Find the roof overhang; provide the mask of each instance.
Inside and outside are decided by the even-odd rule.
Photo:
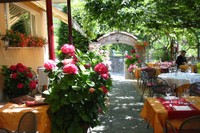
[[[4,3],[15,2],[22,2],[35,1],[42,1],[40,0],[0,0],[0,3]],[[52,0],[52,3],[66,3],[67,0]],[[46,0],[41,0],[44,1]]]
[[[65,13],[61,11],[54,7],[52,7],[53,16],[58,19],[67,24],[68,24],[68,15]],[[87,37],[87,36],[83,30],[82,30],[80,26],[76,21],[72,19],[72,25],[74,29],[80,32],[83,36]],[[39,7],[43,10],[46,11],[46,3],[43,1],[34,1],[36,2],[31,2],[34,4]]]
[[[0,0],[0,3],[4,3],[15,2],[21,2],[34,1],[40,1],[38,0]]]

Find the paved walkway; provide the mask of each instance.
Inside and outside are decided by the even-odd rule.
[[[100,117],[101,123],[101,125],[96,127],[92,129],[92,133],[153,133],[153,131],[151,128],[147,129],[147,124],[139,115],[143,104],[140,100],[141,97],[136,88],[136,81],[132,80],[125,80],[123,75],[117,74],[112,74],[113,83],[113,87],[110,93],[109,94],[109,102],[110,102],[107,113],[106,114]]]

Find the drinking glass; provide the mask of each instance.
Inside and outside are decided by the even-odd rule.
[[[183,93],[183,97],[187,98],[190,94],[190,90],[189,89],[185,89]]]
[[[165,91],[166,97],[167,95],[168,99],[171,94],[172,93],[171,88],[167,88]]]
[[[172,93],[171,88],[166,88],[165,93],[167,97],[167,98],[169,101],[169,106],[173,106],[171,104],[171,100],[170,96]]]

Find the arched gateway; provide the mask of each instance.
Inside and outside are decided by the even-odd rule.
[[[108,33],[97,39],[97,42],[92,42],[92,44],[90,44],[90,46],[95,45],[96,48],[98,48],[105,45],[109,44],[113,44],[118,43],[129,45],[133,47],[135,47],[135,45],[138,41],[137,42],[137,37],[136,37],[133,35],[129,33],[121,31],[115,31],[117,32],[112,32]],[[129,76],[129,72],[127,70],[125,65],[124,70],[125,78],[130,78]]]
[[[103,46],[107,44],[116,43],[120,43],[129,45],[134,47],[134,44],[138,43],[137,42],[137,37],[136,37],[133,35],[129,33],[121,31],[117,31],[115,32],[111,32],[107,34],[104,35],[98,39],[97,38],[97,43],[99,43],[101,47],[102,46]]]

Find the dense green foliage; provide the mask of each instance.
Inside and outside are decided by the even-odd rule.
[[[200,16],[200,1],[182,0],[141,0],[87,0],[83,1],[77,0],[72,1],[72,14],[73,18],[77,21],[82,28],[90,39],[94,41],[103,35],[110,32],[115,31],[125,31],[131,33],[136,36],[143,41],[147,41],[150,43],[148,52],[149,51],[155,54],[149,54],[149,58],[153,57],[158,60],[165,57],[166,53],[171,56],[171,45],[174,45],[174,43],[179,44],[179,50],[184,49],[187,51],[188,56],[194,55],[195,57],[197,54],[197,50],[200,45]],[[123,45],[113,45],[111,49],[116,49],[121,50]],[[164,54],[158,51],[161,50],[165,50]],[[172,52],[173,56],[175,56],[173,50]],[[168,61],[170,58],[174,57],[168,57]]]
[[[116,30],[121,30],[129,32],[135,35],[140,39],[150,42],[150,49],[154,49],[155,53],[161,49],[160,46],[164,49],[170,53],[170,45],[174,42],[178,43],[180,49],[193,49],[193,54],[199,45],[200,36],[199,32],[200,32],[199,28],[200,26],[199,22],[200,20],[200,1],[182,0],[147,0],[90,0],[86,0],[85,10],[90,14],[91,21],[96,20],[100,27],[106,32]]]
[[[52,133],[84,133],[82,129],[85,125],[87,129],[89,127],[94,127],[100,124],[99,118],[99,114],[104,112],[106,109],[105,101],[107,97],[107,93],[111,88],[112,82],[107,66],[102,63],[103,59],[101,54],[94,51],[83,53],[76,49],[75,56],[73,53],[73,49],[69,46],[63,45],[66,47],[65,51],[63,47],[59,50],[59,54],[63,55],[61,60],[56,63],[53,61],[46,62],[44,66],[49,78],[49,90],[45,91],[47,95],[45,100],[50,106],[50,114],[52,122]]]
[[[74,46],[79,49],[83,52],[86,52],[88,49],[89,42],[89,38],[87,38],[82,35],[81,34],[81,33],[77,31],[74,28],[72,32],[73,42]],[[64,45],[62,44],[66,44],[69,43],[68,34],[68,25],[63,22],[60,22],[60,25],[58,29],[57,36],[59,37],[58,40],[58,44],[57,49],[59,49]],[[66,9],[66,5],[63,9],[64,12],[66,12],[67,8]],[[57,56],[59,57],[58,53]]]

